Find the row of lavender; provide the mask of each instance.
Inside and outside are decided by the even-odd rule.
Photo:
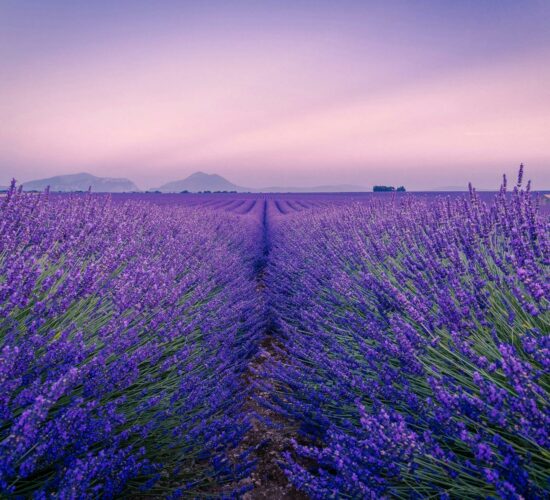
[[[271,251],[267,279],[272,310],[284,347],[282,361],[273,360],[265,370],[265,390],[271,392],[269,404],[300,424],[300,438],[282,465],[294,485],[314,498],[378,498],[386,495],[399,498],[434,496],[465,498],[542,498],[550,493],[550,349],[549,280],[550,248],[548,218],[540,214],[528,189],[521,189],[521,172],[517,188],[506,195],[504,186],[492,202],[482,201],[474,191],[467,197],[432,199],[410,196],[384,201],[374,198],[365,202],[272,219]]]
[[[259,214],[244,217],[233,214],[131,201],[115,204],[107,197],[88,195],[61,196],[24,194],[13,189],[0,200],[0,495],[70,498],[105,497],[147,489],[151,494],[192,494],[217,488],[219,484],[247,473],[247,459],[243,456],[240,469],[228,461],[227,453],[247,430],[248,422],[241,408],[247,392],[241,376],[256,346],[264,315],[255,298],[254,264],[261,249]]]

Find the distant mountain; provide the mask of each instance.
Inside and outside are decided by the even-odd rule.
[[[167,193],[187,191],[191,192],[208,191],[230,191],[260,193],[295,192],[359,192],[368,191],[364,187],[352,185],[319,186],[313,187],[284,187],[274,186],[262,188],[251,188],[239,186],[216,174],[208,174],[201,172],[197,172],[182,180],[168,182],[155,190]]]
[[[332,185],[308,187],[288,187],[274,186],[262,188],[251,188],[239,186],[217,174],[207,174],[203,172],[196,172],[184,179],[170,182],[150,191],[159,191],[165,193],[178,193],[183,191],[194,192],[208,191],[212,192],[229,191],[259,193],[303,193],[310,192],[314,193],[331,192],[365,192],[370,190],[362,186],[350,185]],[[87,191],[91,186],[92,192],[104,192],[108,193],[125,192],[135,192],[140,190],[131,180],[124,178],[116,178],[98,177],[85,172],[77,174],[61,175],[22,183],[23,189],[27,191],[42,191],[49,186],[51,191],[64,192]]]
[[[191,192],[208,191],[250,191],[249,189],[240,187],[232,183],[220,175],[214,174],[207,174],[203,172],[196,172],[184,179],[175,181],[169,182],[159,187],[157,190],[165,193],[187,191]]]
[[[49,186],[51,191],[63,192],[86,191],[91,187],[93,192],[107,192],[107,193],[139,191],[139,188],[131,181],[125,178],[115,178],[99,177],[86,173],[63,175],[37,180],[22,183],[24,190],[28,191],[33,190],[38,191],[42,191]]]

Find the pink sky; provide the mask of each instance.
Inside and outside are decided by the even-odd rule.
[[[106,4],[7,2],[0,5],[0,61],[3,67],[0,90],[0,185],[15,177],[21,181],[60,174],[87,171],[96,175],[129,177],[144,189],[187,176],[197,170],[221,174],[237,184],[254,187],[273,185],[295,186],[346,183],[368,186],[377,183],[404,184],[413,189],[465,185],[470,179],[481,188],[497,187],[502,172],[513,174],[522,160],[537,188],[550,188],[550,9],[546,2],[502,2],[468,2],[388,2],[266,2],[262,4],[244,2],[189,4],[177,2]]]

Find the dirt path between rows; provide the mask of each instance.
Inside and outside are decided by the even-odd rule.
[[[261,404],[258,400],[270,398],[268,392],[262,388],[262,366],[274,359],[280,361],[284,355],[284,348],[278,340],[272,321],[266,317],[266,332],[260,344],[258,353],[251,361],[245,377],[246,383],[252,390],[245,404],[245,412],[250,416],[252,427],[236,451],[235,456],[249,449],[253,449],[252,458],[257,461],[257,466],[250,476],[241,482],[241,485],[250,485],[254,487],[243,495],[244,500],[271,499],[292,499],[301,500],[309,498],[304,494],[298,491],[291,485],[278,464],[282,459],[283,452],[292,450],[291,439],[297,438],[297,425],[274,411]],[[267,301],[266,295],[265,270],[269,258],[270,246],[268,203],[264,201],[262,220],[263,255],[257,269],[257,291],[262,301]],[[265,314],[269,314],[267,306]]]
[[[269,394],[263,391],[256,383],[263,364],[276,355],[276,340],[268,334],[261,345],[261,349],[258,355],[251,363],[246,382],[254,386],[252,393],[245,404],[245,411],[251,416],[252,429],[248,432],[240,446],[243,450],[253,448],[252,456],[257,462],[257,466],[245,483],[253,485],[253,489],[242,496],[246,500],[269,499],[308,499],[306,495],[296,490],[289,482],[278,464],[282,459],[283,452],[292,450],[291,439],[296,438],[297,432],[297,426],[284,418],[277,413],[258,402],[256,398],[268,398]]]

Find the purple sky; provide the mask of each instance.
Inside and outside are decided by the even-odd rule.
[[[550,1],[495,1],[282,1],[110,2],[1,0],[0,5],[0,184],[7,184],[12,176],[22,181],[59,174],[87,171],[96,175],[129,177],[144,189],[184,177],[197,170],[222,174],[237,184],[254,187],[272,185],[295,186],[348,183],[370,186],[377,183],[404,184],[411,189],[463,186],[471,179],[479,188],[496,188],[502,172],[513,175],[522,160],[537,189],[550,188]]]

